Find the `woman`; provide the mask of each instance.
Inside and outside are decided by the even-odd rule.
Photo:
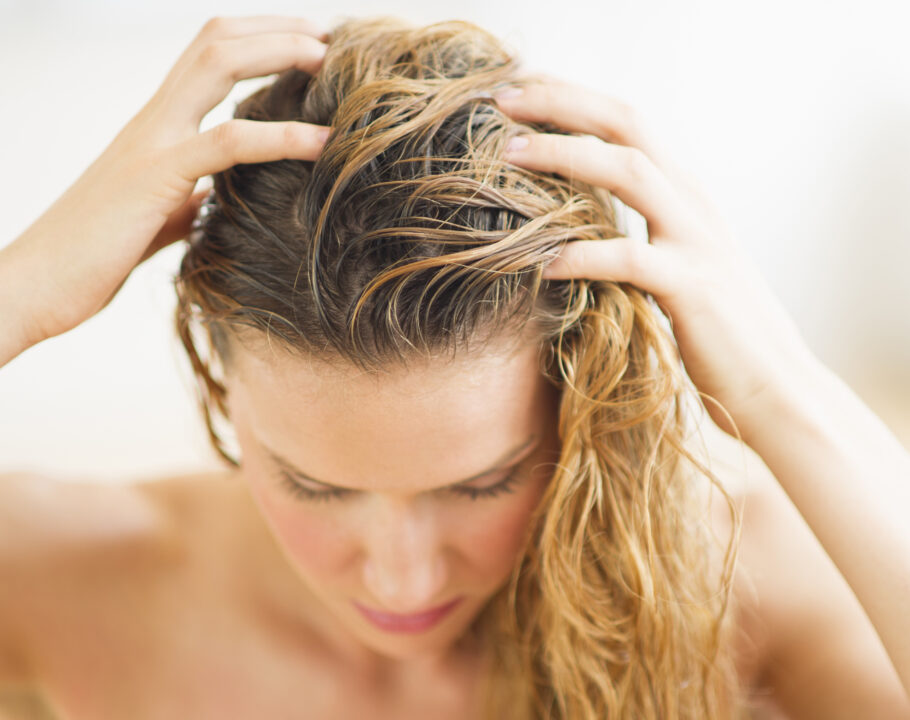
[[[303,19],[266,17],[214,19],[196,36],[155,95],[79,180],[21,236],[0,252],[1,362],[86,320],[109,302],[134,266],[169,244],[190,236],[177,281],[177,328],[192,361],[212,442],[231,467],[227,471],[120,487],[62,488],[37,477],[7,477],[2,485],[3,541],[0,552],[0,678],[6,685],[35,688],[66,718],[192,718],[742,717],[764,705],[790,717],[908,717],[910,536],[905,525],[910,459],[892,435],[816,358],[698,191],[668,159],[629,109],[594,92],[546,77],[520,77],[516,61],[495,38],[474,25],[452,21],[415,29],[391,18],[349,21],[324,34]],[[755,448],[781,484],[733,498],[689,445],[688,382],[679,358],[717,425]],[[235,120],[199,134],[198,123],[239,78],[282,72],[238,107]],[[609,193],[642,213],[648,224],[648,244],[621,237]],[[197,178],[214,173],[214,196],[193,192]]]

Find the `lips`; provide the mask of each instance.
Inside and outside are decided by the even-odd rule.
[[[448,603],[417,614],[404,615],[379,611],[364,606],[354,600],[354,604],[364,617],[377,627],[387,631],[409,633],[422,632],[436,625],[458,605],[462,602],[463,596]]]

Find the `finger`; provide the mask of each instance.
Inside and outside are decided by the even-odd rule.
[[[574,278],[582,278],[630,283],[659,297],[669,297],[678,285],[678,267],[669,261],[666,250],[636,239],[624,236],[610,239],[574,241],[566,244],[558,256],[545,267],[542,274],[544,278],[553,280]]]
[[[171,151],[177,171],[189,182],[195,183],[197,178],[225,170],[235,164],[268,162],[284,159],[316,160],[321,152],[331,127],[293,121],[273,122],[231,119],[176,146]]]
[[[688,221],[688,215],[677,193],[667,179],[646,155],[640,149],[608,143],[592,135],[577,136],[543,133],[531,133],[519,136],[529,141],[525,148],[505,152],[506,159],[529,169],[558,173],[570,179],[575,179],[608,189],[622,201],[640,213],[647,221],[650,234],[672,234],[674,230],[682,230]]]
[[[285,33],[308,35],[324,43],[329,41],[329,33],[311,21],[303,18],[283,16],[262,15],[241,17],[215,17],[206,22],[169,71],[159,91],[163,95],[170,95],[173,89],[205,48],[214,42],[264,34]]]
[[[665,146],[657,140],[638,110],[632,106],[597,90],[544,74],[532,75],[529,83],[521,85],[522,94],[509,97],[494,97],[499,107],[512,118],[520,122],[550,123],[567,131],[594,135],[608,142],[637,148],[643,151],[685,196],[715,220],[721,221],[716,210],[692,177],[678,166]]]
[[[546,75],[536,75],[529,83],[521,85],[522,93],[511,97],[494,97],[500,107],[512,118],[522,122],[551,123],[568,131],[594,135],[612,143],[637,147],[645,152],[658,164],[658,158],[662,153],[656,150],[657,143],[646,128],[636,109],[626,103],[596,90]]]
[[[319,24],[305,18],[273,15],[261,15],[257,16],[225,17],[215,17],[206,22],[196,37],[203,42],[209,40],[233,38],[264,33],[301,33],[310,35],[324,42],[327,41],[329,33]]]
[[[223,100],[239,80],[267,75],[295,67],[314,75],[322,63],[328,45],[308,35],[300,33],[270,33],[215,41],[203,47],[186,69],[165,92],[165,101],[172,110],[171,115],[179,115],[181,124],[189,122],[194,130],[206,114],[216,105]]]

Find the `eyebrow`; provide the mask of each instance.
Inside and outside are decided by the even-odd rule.
[[[504,467],[537,439],[537,435],[533,435],[524,442],[506,453],[491,467],[468,478],[445,485],[436,489],[446,489],[461,486],[486,476]],[[335,485],[316,479],[295,467],[288,461],[273,451],[263,446],[263,448],[271,459],[286,470],[302,479],[319,485],[326,488],[347,491],[356,491],[356,489]]]

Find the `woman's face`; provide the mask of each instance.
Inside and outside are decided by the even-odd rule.
[[[463,634],[489,598],[505,583],[514,565],[531,515],[552,475],[558,457],[557,414],[559,392],[539,373],[536,346],[526,345],[478,358],[436,363],[388,377],[370,377],[355,370],[235,347],[234,359],[227,380],[229,409],[243,456],[241,470],[270,529],[299,576],[335,619],[367,647],[384,656],[402,659],[441,652]],[[460,598],[462,602],[431,628],[390,629],[372,623],[354,603],[383,613],[415,614]],[[459,487],[446,487],[472,478]]]

